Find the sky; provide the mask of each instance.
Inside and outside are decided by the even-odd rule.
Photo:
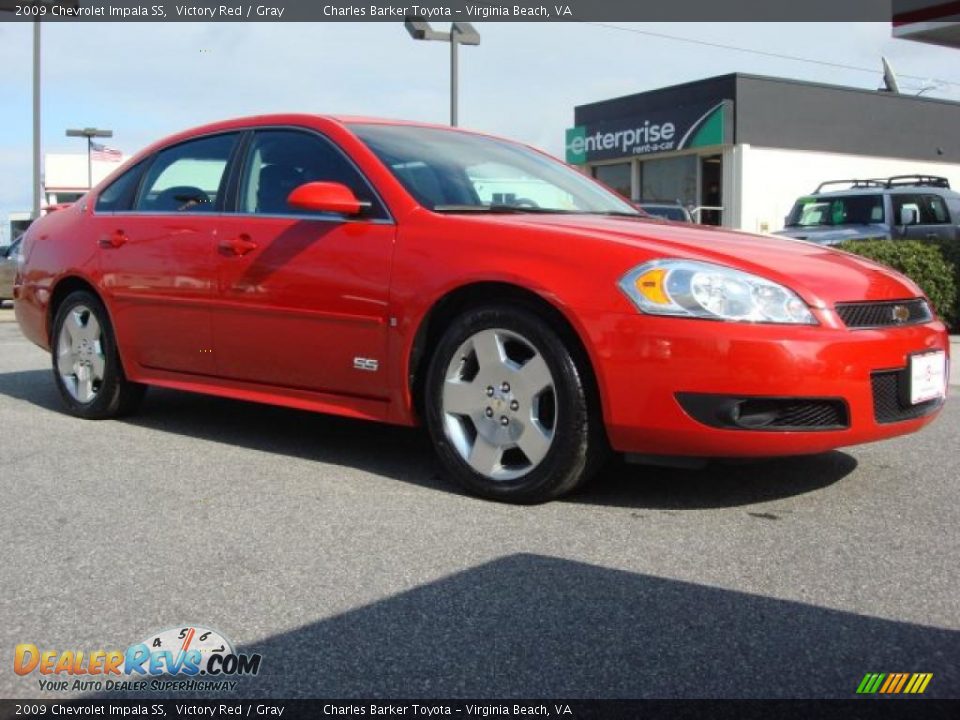
[[[319,112],[447,122],[449,110],[449,45],[411,40],[401,23],[47,23],[43,27],[43,88],[42,143],[44,152],[85,152],[85,140],[65,138],[65,128],[96,126],[115,131],[108,144],[129,154],[173,132],[213,120],[271,112]],[[460,125],[525,141],[562,157],[564,129],[572,125],[576,105],[732,72],[744,72],[875,89],[881,84],[881,54],[889,58],[898,74],[950,81],[925,91],[924,96],[960,100],[960,51],[891,38],[889,23],[615,23],[621,27],[876,70],[865,72],[680,42],[587,23],[475,23],[482,36],[481,46],[460,48]],[[31,208],[31,25],[0,21],[0,244],[8,242],[7,213]],[[902,90],[915,93],[928,85],[923,79],[902,79]]]

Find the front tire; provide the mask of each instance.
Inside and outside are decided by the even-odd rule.
[[[522,309],[493,306],[469,310],[453,321],[438,344],[427,371],[425,402],[426,422],[440,461],[449,477],[471,493],[496,500],[526,504],[544,502],[572,491],[593,473],[604,443],[598,413],[593,409],[583,374],[562,338],[536,314]]]
[[[73,415],[88,419],[107,419],[128,414],[136,410],[145,392],[145,386],[127,380],[121,364],[112,327],[105,307],[98,297],[87,291],[76,291],[67,296],[58,308],[54,320],[52,338],[52,362],[55,381],[66,409]]]

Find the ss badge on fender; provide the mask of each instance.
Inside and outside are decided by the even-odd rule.
[[[379,364],[378,360],[369,358],[355,357],[353,361],[353,366],[355,370],[360,370],[374,372],[378,370]]]

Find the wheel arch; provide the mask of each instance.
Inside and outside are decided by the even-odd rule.
[[[423,317],[414,336],[407,358],[407,388],[412,408],[418,417],[423,418],[424,383],[430,359],[440,339],[453,320],[468,309],[493,304],[503,304],[521,307],[543,319],[567,344],[579,369],[583,373],[589,396],[599,417],[603,418],[603,405],[598,376],[593,359],[574,321],[556,304],[537,292],[516,284],[500,281],[477,281],[456,288],[437,299]]]
[[[46,334],[49,342],[54,342],[52,337],[54,320],[61,304],[71,293],[79,291],[87,291],[97,297],[107,310],[109,317],[109,311],[102,295],[91,281],[79,275],[69,274],[58,279],[51,290],[50,299],[46,311]]]

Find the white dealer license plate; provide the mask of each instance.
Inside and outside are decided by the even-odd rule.
[[[915,405],[930,400],[945,396],[946,364],[946,354],[942,351],[928,353],[910,356],[910,402]]]

